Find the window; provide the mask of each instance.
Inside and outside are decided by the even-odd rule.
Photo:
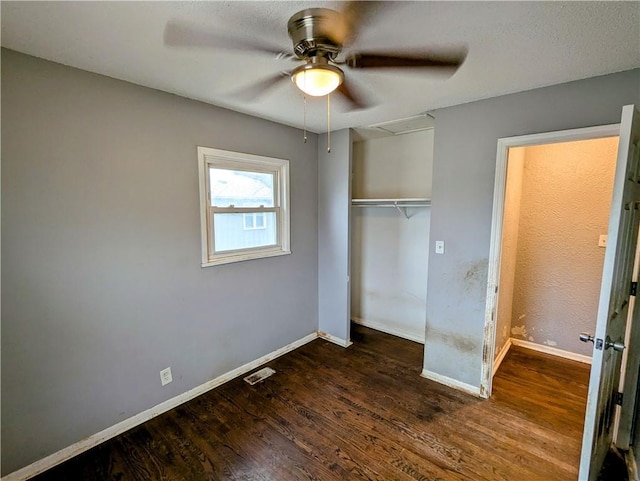
[[[202,267],[290,253],[289,224],[289,161],[285,160],[226,151],[198,146],[202,241]]]
[[[252,213],[250,214],[243,214],[244,230],[249,230],[266,229],[266,213]]]

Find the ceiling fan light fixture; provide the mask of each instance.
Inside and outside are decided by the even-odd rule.
[[[335,66],[327,64],[315,64],[309,63],[296,68],[291,75],[293,83],[305,94],[311,96],[323,96],[329,94],[338,88],[343,81],[344,75],[341,69]]]

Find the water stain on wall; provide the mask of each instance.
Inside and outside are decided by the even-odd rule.
[[[453,347],[460,352],[474,352],[478,351],[478,344],[476,339],[456,332],[444,332],[427,326],[426,333],[426,339],[447,344]]]
[[[410,304],[414,304],[422,307],[426,304],[426,300],[424,296],[420,296],[407,290],[402,290],[398,292],[389,293],[381,291],[371,290],[365,290],[363,297],[369,300],[396,301],[395,302]]]
[[[484,337],[485,341],[483,345],[483,349],[482,360],[484,366],[488,361],[490,353],[490,345],[491,323],[486,322],[484,328]]]
[[[485,258],[472,264],[466,271],[463,282],[464,282],[464,287],[467,292],[481,288],[482,291],[485,286],[487,281],[488,263],[488,259]]]
[[[527,338],[527,330],[524,324],[520,326],[515,326],[511,328],[511,335],[514,336],[522,338]]]

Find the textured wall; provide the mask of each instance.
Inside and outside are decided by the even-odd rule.
[[[485,317],[488,258],[489,254],[497,139],[506,137],[616,123],[620,122],[622,107],[627,104],[640,104],[640,69],[527,91],[442,109],[435,112],[436,126],[430,235],[430,252],[436,240],[446,241],[446,254],[430,255],[427,295],[427,318],[424,367],[426,371],[474,386],[480,386],[485,345]]]
[[[499,301],[497,307],[496,336],[495,356],[499,355],[501,350],[510,337],[513,296],[516,270],[516,263],[522,189],[525,148],[509,148],[508,156],[502,239],[499,280]]]
[[[525,163],[516,267],[511,333],[513,337],[589,356],[593,346],[578,341],[578,334],[583,331],[594,333],[605,248],[598,247],[598,236],[607,232],[618,139],[612,138],[527,147],[525,151]]]
[[[301,131],[212,106],[3,50],[2,59],[2,469],[4,475],[316,331],[318,325],[317,138],[312,134],[304,145]],[[289,159],[291,178],[291,254],[201,269],[197,145]],[[171,365],[174,382],[162,388],[159,371]]]
[[[406,218],[394,208],[352,208],[352,255],[351,312],[352,318],[363,320],[414,340],[423,340],[426,314],[426,294],[430,208],[409,209],[410,220]],[[431,175],[433,155],[433,129],[419,132],[358,142],[353,145],[353,198],[388,198],[429,197],[431,192]]]

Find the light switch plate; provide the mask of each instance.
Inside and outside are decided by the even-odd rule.
[[[600,247],[606,247],[607,243],[607,235],[605,234],[606,235],[601,235],[599,236],[598,245]]]
[[[445,248],[444,241],[435,241],[435,253],[438,254],[444,254],[445,250]]]

